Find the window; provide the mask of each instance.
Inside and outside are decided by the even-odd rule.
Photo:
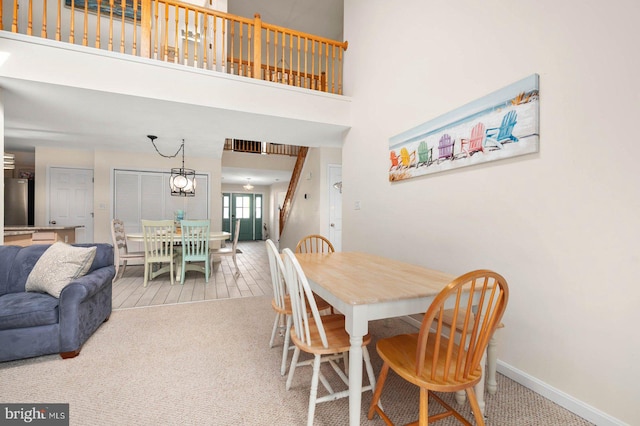
[[[230,217],[230,199],[229,195],[224,195],[223,198],[223,219],[229,219]]]
[[[262,197],[256,196],[255,201],[255,218],[257,219],[261,219],[262,207],[261,203],[262,199]]]
[[[251,217],[250,213],[251,213],[251,196],[240,196],[236,198],[236,207],[235,205],[236,213],[236,219],[250,219]]]

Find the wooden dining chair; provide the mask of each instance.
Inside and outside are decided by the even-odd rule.
[[[389,425],[393,424],[379,403],[384,385],[390,368],[401,377],[420,388],[419,415],[419,426],[453,415],[464,425],[472,425],[466,419],[434,393],[465,390],[477,425],[484,425],[484,419],[473,388],[482,378],[481,361],[489,341],[500,322],[508,301],[508,285],[502,275],[486,270],[477,270],[458,277],[445,287],[434,300],[425,313],[419,333],[399,335],[379,340],[377,344],[377,352],[384,361],[368,414],[370,420],[376,412]],[[463,327],[450,330],[444,325],[443,316],[446,307],[453,308],[452,325],[461,320]],[[429,396],[445,408],[444,412],[429,416],[428,411]]]
[[[233,240],[232,247],[228,247],[214,248],[210,250],[211,258],[211,263],[213,266],[213,256],[231,256],[236,270],[236,274],[239,274],[240,272],[237,262],[237,246],[240,230],[240,219],[236,219],[235,226],[235,232],[233,236]]]
[[[496,328],[496,330],[490,339],[486,349],[485,382],[488,393],[492,395],[496,393],[497,389],[497,382],[496,378],[497,366],[497,342],[496,335],[500,329],[504,327],[504,325],[501,321]],[[450,328],[453,323],[454,309],[446,309],[443,314],[443,326]],[[458,391],[456,394],[456,400],[459,404],[463,404],[466,400],[465,391]],[[464,325],[463,318],[459,316],[455,325],[460,331]],[[471,332],[475,319],[473,313],[468,324],[467,323],[468,332]]]
[[[312,234],[304,237],[298,242],[294,252],[299,253],[331,253],[335,252],[334,246],[332,244],[327,238],[321,235],[316,234]]]
[[[276,333],[280,330],[280,335],[284,337],[281,367],[281,375],[286,374],[286,369],[289,350],[296,348],[290,344],[290,332],[292,325],[292,310],[290,298],[286,291],[284,266],[282,258],[272,240],[268,239],[266,243],[271,275],[273,291],[274,296],[272,300],[272,306],[276,314],[269,344],[270,349],[274,346]],[[314,298],[319,312],[325,311],[331,307],[328,302],[314,294]]]
[[[285,282],[288,289],[291,302],[293,328],[291,332],[291,339],[295,346],[294,353],[286,384],[286,390],[290,389],[296,366],[313,365],[313,370],[309,403],[307,425],[312,426],[313,422],[316,404],[349,396],[349,390],[334,391],[320,369],[321,362],[328,362],[339,377],[348,386],[348,379],[345,370],[341,369],[336,360],[344,359],[346,368],[346,357],[350,349],[350,337],[345,328],[345,319],[343,315],[335,314],[320,316],[314,297],[307,279],[294,253],[286,247],[283,251],[285,270]],[[375,378],[368,351],[367,346],[371,341],[371,337],[368,333],[363,339],[362,346],[363,358],[370,385],[361,387],[363,392],[373,390],[375,386]],[[301,351],[314,355],[312,359],[298,363],[298,359]],[[317,397],[319,380],[329,393],[321,397]]]
[[[114,248],[114,263],[116,270],[114,282],[116,281],[124,275],[128,260],[137,260],[144,261],[145,255],[144,251],[136,251],[132,252],[128,250],[126,235],[123,221],[119,219],[113,219],[111,222],[111,235]],[[122,268],[121,272],[119,273],[121,266]]]
[[[180,283],[184,285],[185,275],[187,270],[193,270],[205,273],[205,282],[209,283],[210,269],[209,252],[210,230],[210,222],[207,220],[180,220],[181,232],[181,260]],[[189,262],[203,262],[204,266],[194,265]]]
[[[176,253],[174,250],[174,241],[175,225],[173,220],[161,220],[157,221],[147,220],[141,220],[142,224],[144,243],[144,251],[145,255],[144,266],[145,264],[143,287],[147,286],[148,281],[153,279],[161,274],[169,272],[170,276],[171,285],[174,285],[174,272]],[[165,264],[169,264],[153,271],[153,264]]]

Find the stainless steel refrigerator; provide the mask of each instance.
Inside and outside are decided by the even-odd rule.
[[[27,179],[9,178],[5,178],[4,183],[4,226],[25,226],[34,224],[34,208],[33,204],[34,200],[33,181]]]

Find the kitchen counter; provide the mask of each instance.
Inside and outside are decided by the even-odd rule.
[[[75,230],[78,228],[82,228],[84,226],[4,226],[4,244],[9,245],[15,245],[26,246],[31,245],[32,234],[39,232],[54,232],[57,236],[57,241],[62,241],[71,244],[75,242]]]

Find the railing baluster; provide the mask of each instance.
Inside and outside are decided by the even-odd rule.
[[[174,11],[175,19],[175,30],[174,43],[175,47],[174,58],[174,63],[178,64],[180,52],[180,47],[178,43],[179,37],[178,39],[179,33],[179,9],[177,3],[175,6],[175,13]]]
[[[217,70],[217,37],[217,23],[218,19],[214,14],[212,21],[213,28],[212,43],[213,48],[212,51],[212,68],[213,70]]]
[[[198,27],[199,29],[198,22],[198,11],[194,9],[194,22],[195,28],[194,33],[195,31],[194,38],[194,62],[193,64],[195,68],[198,68],[198,56],[199,42],[199,38],[200,34],[198,32]]]
[[[121,18],[121,40],[120,51],[121,53],[125,53],[125,8],[126,7],[125,0],[121,0],[121,9],[122,13]]]
[[[12,30],[12,32],[17,33],[18,31],[18,0],[14,0],[13,11]]]
[[[238,68],[238,75],[240,75],[244,76],[243,57],[243,23],[239,22],[238,24],[239,28],[239,47]]]
[[[110,3],[109,24],[109,36],[108,49],[109,51],[113,51],[113,18],[114,0],[110,0],[109,3]]]
[[[76,43],[75,42],[74,30],[75,22],[75,0],[71,0],[71,12],[70,27],[69,42],[72,44]],[[14,15],[17,19],[17,11],[16,9],[16,14]],[[17,4],[17,0],[16,1],[16,6]]]
[[[289,48],[288,46],[289,54],[289,67],[288,71],[289,77],[289,85],[293,85],[295,82],[295,77],[293,74],[293,33],[289,33]]]
[[[82,45],[84,46],[88,46],[88,0],[85,0],[84,15],[84,20],[83,18],[84,25],[84,29]]]
[[[133,29],[133,35],[132,54],[137,57],[137,18],[138,0],[134,0],[133,3],[134,16]],[[123,8],[123,16],[124,14],[125,8],[124,10]]]
[[[28,14],[27,31],[27,35],[32,35],[32,17],[33,13],[32,0],[28,0]]]
[[[55,36],[56,41],[61,41],[61,0],[57,0],[57,12],[56,33],[56,38]]]
[[[204,37],[203,42],[203,68],[205,69],[209,69],[208,64],[208,60],[207,53],[209,44],[208,43],[208,31],[209,15],[204,15],[203,18],[204,21],[203,24]]]
[[[96,28],[95,47],[99,49],[101,47],[100,42],[100,32],[101,12],[101,0],[97,0],[97,13]],[[87,18],[88,20],[88,15]]]
[[[163,41],[163,57],[164,61],[169,62],[168,53],[168,48],[169,48],[168,44],[169,22],[169,4],[165,2],[164,17],[164,25],[163,32],[164,36]],[[175,57],[175,50],[174,55]]]
[[[47,0],[43,0],[43,16],[42,20],[41,37],[46,39],[47,37]],[[1,13],[0,15],[0,20],[1,18]]]
[[[187,65],[189,52],[188,43],[188,33],[189,13],[189,9],[185,7],[185,27],[183,31],[183,46],[184,52],[183,61],[183,65]]]
[[[235,50],[234,46],[235,38],[235,22],[231,21],[233,22],[230,22],[231,29],[230,30],[231,41],[230,50],[230,72],[231,74],[235,74],[234,61],[234,56]]]
[[[154,30],[153,45],[153,55],[154,59],[158,59],[158,55],[159,51],[158,47],[159,37],[158,28],[159,6],[159,2],[155,1],[153,4],[154,8],[154,15],[153,26]]]

